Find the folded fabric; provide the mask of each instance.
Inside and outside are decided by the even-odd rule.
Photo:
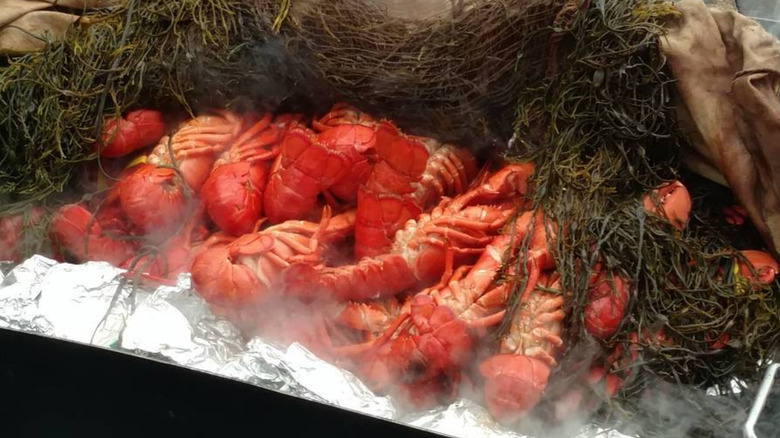
[[[745,209],[777,258],[780,247],[780,101],[777,96],[780,85],[780,42],[754,21],[736,12],[709,8],[700,0],[683,0],[676,5],[681,15],[671,20],[661,46],[676,81],[679,103],[678,108],[680,124],[691,140],[692,150],[686,152],[685,163],[693,171],[712,180],[728,186]]]
[[[120,4],[124,0],[0,0],[0,53],[12,54],[23,53],[40,50],[45,46],[47,40],[57,40],[63,37],[71,25],[77,21],[83,12]]]

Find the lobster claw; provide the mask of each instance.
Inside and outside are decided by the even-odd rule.
[[[755,282],[762,284],[769,284],[773,282],[778,272],[778,263],[773,259],[771,255],[763,251],[749,250],[744,250],[740,253],[746,258],[748,263],[738,262],[740,275]]]
[[[684,229],[688,222],[692,204],[690,194],[682,183],[678,181],[673,182],[661,185],[643,197],[643,207],[648,213],[659,216],[668,221],[672,226],[678,230]]]
[[[127,155],[141,148],[155,144],[164,134],[165,128],[162,115],[159,111],[144,109],[128,112],[125,118],[110,119],[105,122],[102,136],[100,142],[94,145],[102,157],[115,158]]]
[[[600,272],[589,291],[588,302],[585,307],[584,325],[587,331],[592,335],[600,339],[605,340],[616,333],[625,313],[625,309],[628,301],[628,295],[625,281],[618,275],[611,275],[611,281],[605,272]]]

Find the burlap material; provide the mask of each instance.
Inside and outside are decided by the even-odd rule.
[[[0,0],[0,53],[12,54],[23,53],[40,50],[45,46],[47,40],[57,40],[63,37],[68,28],[79,19],[81,13],[85,11],[119,4],[124,0]]]
[[[668,32],[661,45],[675,79],[680,100],[679,111],[680,124],[690,136],[694,148],[686,154],[686,164],[692,170],[719,183],[729,186],[777,257],[780,246],[780,102],[777,95],[780,84],[780,42],[754,21],[734,12],[708,8],[701,0],[683,0],[677,6],[682,15],[668,24]]]

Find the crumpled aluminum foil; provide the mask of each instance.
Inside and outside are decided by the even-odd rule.
[[[54,261],[40,256],[34,256],[12,270],[0,284],[0,327],[11,328],[79,342],[105,346],[109,346],[117,341],[131,308],[131,287],[120,282],[120,270],[106,263],[92,263],[84,265],[58,264]]]
[[[257,338],[245,342],[237,329],[225,320],[214,315],[207,304],[191,290],[189,275],[181,275],[175,287],[164,286],[152,291],[136,290],[121,280],[123,271],[105,263],[89,262],[81,265],[61,264],[41,256],[34,256],[17,266],[4,277],[0,270],[0,327],[113,348],[141,355],[157,357],[182,366],[213,373],[288,394],[395,421],[449,436],[519,438],[526,437],[497,425],[483,407],[467,399],[458,400],[450,405],[409,415],[396,408],[390,398],[376,396],[354,375],[318,358],[298,343],[285,347]],[[575,438],[629,438],[622,435],[584,428]]]

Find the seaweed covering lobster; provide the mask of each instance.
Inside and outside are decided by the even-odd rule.
[[[195,292],[245,331],[303,343],[316,353],[355,372],[376,391],[392,393],[421,405],[452,400],[468,382],[478,385],[488,411],[500,422],[513,422],[524,417],[540,403],[566,349],[567,300],[573,293],[563,287],[553,251],[565,228],[531,202],[535,164],[528,162],[482,165],[468,149],[404,132],[391,121],[376,119],[348,105],[338,104],[321,118],[310,120],[301,115],[212,112],[170,126],[158,111],[138,110],[105,122],[103,135],[95,146],[104,159],[132,158],[103,195],[61,206],[51,218],[50,235],[61,261],[105,261],[149,280],[168,284],[180,273],[190,272]],[[635,293],[627,277],[598,260],[584,288],[586,300],[580,319],[586,335],[612,351],[588,373],[583,384],[604,382],[610,396],[616,394],[629,376],[615,365],[637,360],[633,350],[615,347]],[[648,214],[682,233],[689,219],[692,199],[681,182],[665,183],[638,201]],[[766,252],[744,250],[735,266],[741,277],[758,284],[774,281],[779,266]],[[0,222],[6,228],[19,227],[18,218]],[[641,335],[669,343],[667,338],[653,333]]]

